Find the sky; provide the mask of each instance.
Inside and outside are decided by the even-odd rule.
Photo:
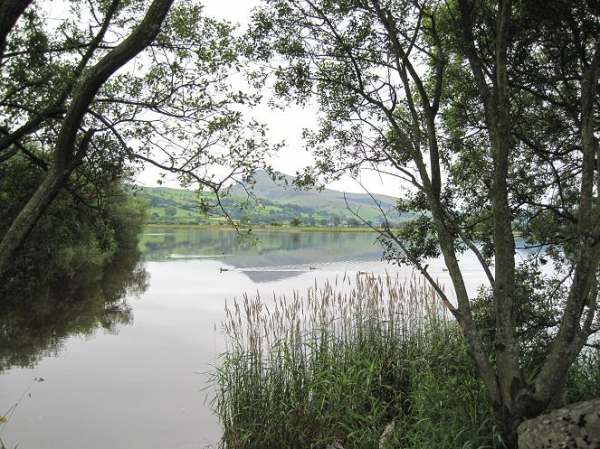
[[[269,137],[272,142],[286,141],[286,147],[268,161],[275,170],[291,175],[312,164],[314,160],[309,152],[304,149],[304,144],[302,140],[302,129],[314,127],[315,123],[316,109],[293,107],[283,111],[273,111],[266,106],[252,111],[252,115],[260,121],[267,124],[269,131]],[[360,184],[348,176],[341,180],[326,186],[340,191],[364,193],[366,187],[370,193],[377,193],[395,196],[400,196],[401,185],[394,179],[390,177],[383,177],[377,173],[364,171],[360,176]],[[260,0],[201,0],[204,6],[205,15],[238,24],[243,28],[248,24],[252,9],[259,5]],[[138,178],[139,182],[148,186],[157,186],[158,172],[148,167],[142,175]],[[167,186],[177,187],[174,175],[167,177]]]

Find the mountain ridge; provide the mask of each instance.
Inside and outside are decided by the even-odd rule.
[[[239,183],[231,188],[232,195],[245,195],[246,188],[251,188],[253,194],[257,198],[287,204],[312,207],[318,206],[327,209],[338,209],[346,204],[356,211],[365,206],[378,211],[380,207],[385,213],[394,208],[397,198],[387,195],[380,194],[356,193],[340,191],[335,189],[325,188],[320,190],[315,187],[311,189],[300,189],[293,187],[294,177],[276,171],[273,176],[285,185],[283,185],[274,180],[271,175],[263,170],[259,170],[253,177],[255,184],[251,187],[247,184]]]

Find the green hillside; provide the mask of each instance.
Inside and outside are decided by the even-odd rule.
[[[381,208],[387,212],[395,206],[396,198],[384,195],[373,195],[372,199],[368,194],[346,193],[330,189],[318,190],[319,189],[305,190],[295,189],[292,185],[294,177],[284,175],[277,175],[278,180],[274,181],[266,171],[258,171],[254,178],[256,183],[253,188],[254,194],[259,198],[277,202],[281,204],[293,204],[327,210],[336,213],[349,213],[346,201],[352,210],[360,209],[370,217],[379,216],[379,212],[376,202],[380,204]],[[238,194],[243,194],[244,188],[240,185],[233,188],[231,193]]]
[[[395,198],[383,195],[374,195],[374,199],[367,194],[345,193],[329,189],[297,190],[291,186],[293,177],[283,176],[276,182],[265,172],[261,171],[256,174],[252,192],[254,198],[249,200],[246,191],[247,186],[239,185],[233,186],[229,196],[221,199],[221,203],[230,217],[241,222],[256,224],[279,225],[299,224],[303,226],[358,226],[364,220],[376,225],[382,221],[382,215],[375,202],[388,214],[388,218],[396,223],[401,221],[398,213],[393,210]],[[145,197],[149,202],[151,209],[150,223],[186,224],[217,224],[225,221],[223,212],[215,207],[205,207],[207,214],[203,211],[203,203],[215,205],[215,195],[194,191],[163,187],[143,187],[135,186],[136,194]],[[357,218],[350,209],[356,212],[362,220]]]

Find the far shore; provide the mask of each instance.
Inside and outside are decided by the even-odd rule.
[[[376,233],[384,231],[367,227],[362,227],[342,226],[338,227],[316,226],[293,226],[287,225],[275,226],[260,224],[258,225],[249,227],[240,225],[237,229],[242,232],[252,233],[256,231],[283,232],[328,232],[351,233]],[[148,223],[143,227],[148,228],[161,228],[184,229],[205,229],[228,230],[235,230],[236,228],[229,224],[188,224],[166,223]],[[521,237],[523,232],[514,230],[513,237]],[[392,228],[393,231],[398,228]]]
[[[259,225],[253,226],[240,226],[238,229],[244,232],[268,231],[303,232],[349,232],[364,233],[379,232],[369,227],[344,227],[300,226],[295,226],[283,225],[279,226]],[[144,228],[162,228],[185,229],[208,229],[231,230],[237,229],[231,225],[203,224],[184,224],[170,223],[166,224],[156,223],[147,223]]]

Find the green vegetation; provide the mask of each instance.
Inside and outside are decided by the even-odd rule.
[[[369,195],[352,193],[348,194],[328,189],[317,191],[313,189],[293,189],[292,178],[279,174],[274,174],[275,181],[264,171],[257,171],[253,177],[250,185],[238,184],[233,186],[228,195],[220,198],[220,207],[216,205],[216,194],[163,187],[135,187],[138,194],[146,198],[151,206],[150,224],[179,224],[183,225],[210,224],[227,224],[221,206],[232,220],[244,226],[266,225],[275,227],[289,225],[297,227],[340,227],[344,226],[359,227],[379,226],[385,218],[393,224],[397,225],[408,219],[410,215],[402,216],[395,212],[389,212],[384,218],[384,212],[393,209],[396,198],[381,195],[377,196],[378,206]],[[251,187],[251,197],[246,193]]]
[[[456,298],[456,306],[448,306],[461,329],[493,407],[493,415],[509,448],[516,448],[518,424],[551,408],[560,395],[572,364],[600,328],[598,299],[600,288],[600,202],[598,174],[600,115],[600,10],[596,1],[470,0],[441,1],[379,0],[340,1],[322,0],[263,0],[255,15],[247,37],[257,58],[272,69],[273,104],[317,105],[319,121],[303,135],[317,162],[300,176],[299,183],[311,186],[316,180],[338,178],[342,173],[359,174],[362,167],[392,174],[406,183],[396,207],[402,213],[411,213],[413,218],[398,229],[383,229],[382,236],[387,243],[385,257],[394,262],[410,265],[420,272],[443,299]],[[536,291],[527,301],[548,297],[561,316],[545,329],[550,337],[540,341],[538,370],[528,373],[524,370],[529,350],[520,327],[519,291],[532,284]],[[475,254],[491,288],[495,343],[488,345],[474,319],[475,298],[465,286],[469,273],[458,263],[464,250]],[[426,260],[442,256],[451,280],[451,295],[439,288]],[[515,222],[527,243],[544,246],[524,261],[515,261],[516,240],[512,230]],[[551,261],[553,270],[540,269]]]
[[[358,275],[354,287],[348,278],[336,280],[335,284],[309,290],[307,296],[275,299],[274,303],[248,298],[228,308],[228,319],[223,327],[229,343],[213,378],[218,391],[213,403],[224,429],[221,446],[231,449],[297,448],[302,447],[323,448],[338,443],[345,448],[371,448],[442,449],[503,447],[484,385],[468,353],[468,348],[455,321],[450,318],[432,289],[416,282],[402,285],[395,279]],[[600,352],[583,353],[571,370],[564,396],[566,402],[590,399],[600,394],[599,372]]]
[[[442,1],[374,0],[262,0],[248,34],[238,39],[232,25],[206,18],[199,2],[164,0],[69,1],[59,25],[48,18],[47,1],[17,0],[0,3],[0,207],[0,296],[25,284],[63,283],[78,273],[116,259],[120,248],[132,248],[145,206],[125,198],[118,182],[132,164],[153,164],[164,172],[176,173],[183,186],[196,183],[215,194],[235,176],[250,183],[249,174],[265,165],[266,133],[263,125],[243,120],[241,111],[257,105],[265,87],[273,86],[272,104],[282,107],[291,102],[320,107],[316,125],[302,133],[317,162],[301,176],[298,183],[313,188],[316,178],[334,179],[346,173],[357,176],[362,168],[389,171],[409,185],[398,204],[390,203],[408,222],[393,229],[380,211],[361,217],[383,227],[387,259],[413,266],[428,280],[457,322],[490,401],[493,417],[510,449],[516,447],[516,428],[524,419],[541,414],[558,401],[585,346],[600,330],[598,311],[600,259],[600,199],[598,177],[600,118],[600,11],[595,1],[471,0]],[[340,226],[350,223],[346,201],[357,214],[374,212],[361,198],[277,191],[251,204],[234,188],[224,208],[240,224]],[[220,221],[200,196],[194,202],[157,199],[151,212],[153,222],[182,224]],[[469,295],[458,259],[467,249],[475,253],[492,289],[483,293],[491,319],[478,322],[478,299]],[[457,304],[453,306],[428,269],[427,258],[443,256]],[[539,323],[549,338],[529,340],[527,313],[547,307],[560,315]],[[525,239],[544,248],[521,263],[515,263],[514,224]],[[233,90],[230,81],[247,66],[258,69],[248,77],[250,86]],[[228,166],[226,179],[217,179],[208,167]],[[381,370],[391,377],[404,367],[388,364]],[[526,370],[532,353],[537,354],[536,370]],[[541,268],[552,261],[551,275]]]
[[[33,291],[53,283],[62,284],[67,280],[89,269],[106,266],[120,255],[137,252],[137,242],[147,216],[147,203],[139,197],[130,195],[111,174],[99,172],[92,173],[79,171],[74,173],[65,190],[61,191],[30,233],[26,242],[8,270],[5,282],[0,285],[0,296],[5,297],[27,288]],[[4,235],[23,205],[36,188],[44,174],[43,170],[26,159],[17,156],[0,166],[0,194],[4,212],[0,217],[0,235]],[[94,177],[94,184],[84,181],[90,177]]]
[[[46,1],[14,0],[0,3],[0,70],[3,81],[0,86],[0,166],[16,157],[25,158],[42,169],[43,174],[20,207],[20,213],[12,215],[11,225],[0,234],[0,283],[9,275],[5,273],[20,252],[31,231],[60,192],[66,190],[76,172],[116,171],[120,173],[141,169],[144,164],[155,165],[162,173],[175,173],[182,185],[196,184],[216,193],[233,172],[244,177],[263,162],[263,152],[268,149],[263,125],[242,118],[239,106],[251,107],[259,101],[250,88],[230,87],[231,74],[241,72],[247,65],[233,25],[205,17],[201,3],[190,1],[159,0],[69,1],[58,12]],[[232,169],[220,179],[213,173],[206,173],[206,167],[221,165]],[[91,176],[86,182],[94,184]]]
[[[316,204],[312,206],[300,206],[291,202],[282,204],[262,198],[259,203],[246,197],[232,195],[220,199],[222,206],[233,221],[243,226],[252,225],[263,225],[275,227],[290,225],[292,221],[299,220],[304,225],[328,227],[341,226],[350,213],[343,204],[338,204],[335,209],[326,209]],[[148,224],[210,225],[226,225],[230,224],[219,207],[211,207],[205,214],[203,208],[203,197],[206,203],[214,203],[214,195],[179,189],[160,187],[137,188],[138,195],[147,199],[151,207]]]

